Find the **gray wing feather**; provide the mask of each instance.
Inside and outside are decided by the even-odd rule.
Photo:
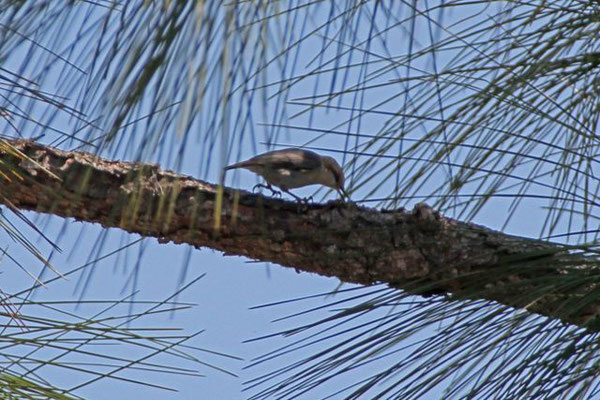
[[[226,167],[226,169],[243,168],[254,166],[261,166],[270,165],[272,168],[277,169],[281,168],[293,170],[309,170],[319,168],[321,164],[321,159],[319,155],[311,151],[300,149],[285,149],[283,150],[277,150],[261,154],[248,160]]]

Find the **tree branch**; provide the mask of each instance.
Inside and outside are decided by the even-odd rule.
[[[218,186],[163,170],[154,165],[109,161],[88,153],[62,151],[29,141],[6,140],[0,143],[0,202],[12,209],[30,210],[118,228],[165,242],[183,243],[220,250],[229,255],[239,255],[325,276],[335,276],[342,281],[367,285],[380,282],[420,295],[449,294],[454,298],[488,299],[598,331],[598,304],[581,300],[596,289],[597,269],[585,266],[596,261],[580,254],[569,253],[566,248],[556,244],[508,235],[479,226],[446,218],[425,204],[418,205],[410,213],[404,210],[382,211],[337,202],[300,206],[294,203],[224,187],[219,222],[215,223]]]

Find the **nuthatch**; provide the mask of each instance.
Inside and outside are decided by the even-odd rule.
[[[289,148],[264,153],[247,160],[226,167],[225,170],[240,168],[247,169],[263,177],[268,185],[256,185],[255,187],[266,187],[274,193],[280,193],[273,189],[271,185],[277,186],[283,191],[291,195],[297,200],[303,200],[288,190],[314,184],[320,184],[337,190],[343,197],[347,197],[344,187],[344,175],[341,167],[332,157],[322,156],[314,152],[297,148]]]

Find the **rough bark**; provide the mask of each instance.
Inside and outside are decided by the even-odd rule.
[[[583,267],[588,259],[576,254],[568,254],[564,248],[551,243],[508,235],[473,224],[451,220],[422,203],[413,210],[382,211],[337,202],[303,205],[228,188],[224,188],[218,229],[215,222],[218,186],[161,169],[154,165],[109,161],[88,153],[62,151],[29,141],[15,141],[0,143],[0,201],[12,209],[31,210],[119,228],[164,242],[185,243],[198,247],[209,247],[231,255],[239,255],[325,276],[334,276],[342,281],[368,285],[381,282],[418,294],[427,295],[444,293],[459,298],[493,300],[596,330],[598,309],[595,301],[581,304],[581,298],[595,290],[595,268]],[[564,290],[565,278],[576,283]],[[578,307],[564,307],[579,298]]]

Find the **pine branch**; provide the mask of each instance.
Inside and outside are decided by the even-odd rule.
[[[269,261],[301,271],[336,277],[342,281],[367,285],[380,282],[420,295],[444,294],[456,299],[466,298],[492,300],[594,330],[599,330],[596,284],[596,258],[580,251],[552,243],[507,235],[478,225],[452,220],[421,203],[412,210],[381,211],[337,202],[303,205],[224,187],[222,203],[218,207],[220,216],[215,223],[215,204],[219,203],[218,186],[147,164],[110,161],[89,153],[61,151],[31,141],[7,140],[0,144],[0,202],[13,210],[28,210],[97,223],[166,242],[183,243],[220,250],[229,255],[240,255],[256,260]]]

